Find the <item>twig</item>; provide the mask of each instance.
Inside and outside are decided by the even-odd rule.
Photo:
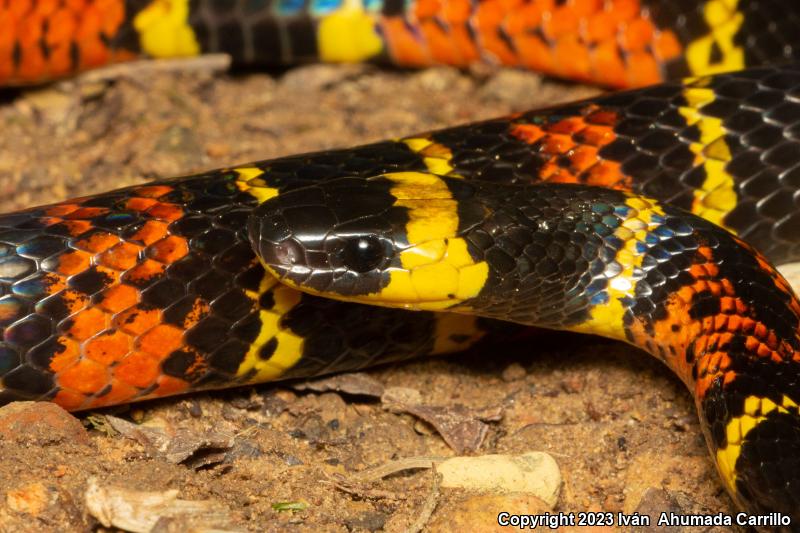
[[[436,471],[436,467],[432,464],[431,466],[433,478],[433,485],[430,493],[423,506],[417,519],[404,533],[418,533],[422,531],[430,519],[438,503],[441,475]]]

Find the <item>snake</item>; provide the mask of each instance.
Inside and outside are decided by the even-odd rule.
[[[601,335],[636,345],[666,363],[692,391],[706,441],[725,487],[738,507],[755,514],[783,513],[791,520],[776,527],[797,532],[800,522],[800,305],[790,286],[772,265],[800,260],[800,69],[800,12],[791,0],[664,1],[660,0],[396,1],[32,0],[0,3],[0,84],[41,83],[114,62],[225,52],[239,65],[278,65],[306,61],[391,63],[399,66],[464,65],[483,60],[628,90],[560,106],[355,147],[278,158],[148,183],[0,215],[0,404],[18,400],[47,400],[74,412],[200,390],[315,376],[450,352],[524,332],[529,325]]]

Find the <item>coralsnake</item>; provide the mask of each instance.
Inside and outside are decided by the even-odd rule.
[[[158,57],[224,50],[241,63],[300,60],[392,60],[400,64],[469,63],[479,56],[614,86],[642,85],[689,73],[696,77],[571,104],[354,148],[288,157],[155,182],[0,216],[0,401],[47,398],[73,411],[197,390],[361,368],[372,364],[464,349],[485,334],[515,328],[482,317],[599,334],[631,342],[665,361],[693,391],[707,441],[726,487],[738,505],[752,513],[782,512],[800,528],[800,305],[790,287],[769,263],[800,260],[800,65],[717,73],[767,61],[800,59],[796,5],[787,1],[710,0],[706,3],[639,1],[342,3],[155,1],[39,2],[0,4],[0,82],[29,84],[144,53]],[[415,313],[335,301],[329,298],[469,314]]]

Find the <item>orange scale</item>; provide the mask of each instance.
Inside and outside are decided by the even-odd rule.
[[[46,227],[49,227],[56,224],[62,223],[63,219],[59,217],[43,217],[38,219],[38,223]]]
[[[95,408],[129,402],[138,396],[139,390],[125,383],[112,379],[110,388],[103,394],[92,398],[91,402],[91,406]]]
[[[554,155],[560,155],[575,147],[576,143],[569,136],[563,135],[556,135],[552,134],[546,136],[543,141],[542,148],[543,152]]]
[[[102,292],[98,301],[97,305],[106,310],[112,313],[117,313],[135,306],[139,301],[139,292],[135,287],[124,284],[113,284]]]
[[[444,20],[445,21],[452,26],[461,25],[467,23],[472,13],[472,3],[468,0],[446,0],[441,13]]]
[[[188,382],[180,379],[165,375],[161,375],[157,380],[158,385],[154,392],[149,396],[156,397],[161,397],[173,395],[188,391],[190,386]]]
[[[653,56],[645,52],[635,52],[628,55],[627,64],[630,86],[637,87],[655,84],[662,81],[662,77],[660,68]]]
[[[136,188],[135,191],[137,195],[147,198],[158,198],[163,196],[173,191],[174,189],[173,187],[162,185],[153,185],[149,186],[144,186]]]
[[[153,206],[157,203],[157,200],[150,198],[136,197],[128,199],[124,205],[125,209],[134,211],[141,212],[145,211]]]
[[[19,76],[24,79],[35,80],[43,76],[45,72],[45,65],[46,63],[42,51],[37,47],[35,48],[31,48],[23,49],[21,53],[21,59],[19,63],[18,72]]]
[[[161,363],[162,359],[158,356],[146,352],[136,351],[129,354],[113,367],[112,372],[113,376],[118,380],[140,389],[146,388],[153,384],[161,373]]]
[[[599,162],[598,153],[598,149],[594,147],[586,145],[579,145],[568,155],[573,169],[578,172],[583,172]]]
[[[611,0],[605,2],[605,11],[610,13],[614,16],[615,24],[618,22],[631,20],[639,16],[643,10],[639,0]]]
[[[603,126],[588,126],[578,134],[577,140],[583,144],[590,145],[596,147],[601,147],[613,141],[617,137],[610,128]]]
[[[90,298],[83,293],[70,289],[66,289],[61,294],[62,299],[70,315],[87,308],[90,303]]]
[[[42,278],[42,285],[46,287],[48,294],[52,295],[64,290],[66,287],[66,278],[57,274],[53,273],[46,273]]]
[[[501,7],[505,14],[512,12],[519,9],[521,5],[527,1],[525,0],[498,0]]]
[[[87,231],[93,227],[92,223],[88,221],[82,220],[64,220],[61,224],[69,231],[70,236],[77,237],[83,234]]]
[[[591,127],[599,127],[604,126],[608,127],[616,125],[618,121],[618,114],[614,111],[594,106],[590,106],[588,112],[584,115],[584,121]]]
[[[475,62],[480,58],[480,54],[468,29],[463,24],[450,29],[451,38],[462,59],[463,64],[467,64]]]
[[[585,128],[585,123],[583,117],[577,116],[563,119],[546,126],[547,133],[569,135],[579,132]]]
[[[730,297],[722,297],[720,300],[720,309],[722,313],[730,314],[734,312],[736,307],[734,299]]]
[[[569,5],[576,15],[581,18],[585,18],[598,12],[602,9],[604,0],[570,0]]]
[[[147,332],[161,322],[161,311],[157,309],[142,309],[138,307],[132,307],[115,315],[113,321],[114,325],[123,331],[132,335],[137,336]]]
[[[564,76],[578,80],[588,81],[591,77],[591,65],[590,52],[587,46],[580,42],[576,35],[570,35],[560,39],[556,44],[555,51],[555,63],[560,66],[559,72]]]
[[[778,339],[774,331],[770,330],[768,335],[766,339],[766,344],[772,348],[777,348],[777,347],[779,343]]]
[[[579,29],[580,19],[570,6],[562,6],[554,9],[551,13],[550,17],[544,18],[542,26],[542,31],[547,38],[553,40],[558,40],[567,36],[577,36]]]
[[[742,324],[742,320],[740,316],[734,315],[729,315],[728,326],[729,331],[736,333],[741,332]]]
[[[478,4],[475,15],[477,26],[482,29],[489,29],[496,28],[502,23],[505,16],[503,6],[499,0],[485,0]]]
[[[744,317],[743,319],[742,332],[746,334],[751,335],[755,329],[756,322],[752,318]]]
[[[76,29],[77,25],[76,19],[74,14],[68,10],[62,8],[52,14],[49,20],[47,38],[48,44],[53,44],[60,43],[65,44],[70,43]]]
[[[587,42],[592,43],[605,43],[607,42],[614,43],[616,39],[617,26],[614,15],[606,11],[600,11],[590,16],[587,20],[582,32],[582,35]]]
[[[7,3],[7,8],[10,14],[15,18],[19,18],[25,14],[31,11],[33,7],[33,0],[16,0]]]
[[[170,264],[179,260],[188,254],[189,248],[187,240],[181,237],[173,235],[159,241],[150,246],[146,251],[147,255],[152,259],[166,264]]]
[[[98,258],[98,262],[102,265],[115,270],[124,271],[134,267],[137,264],[142,247],[132,243],[123,241],[102,253]]]
[[[553,163],[548,163],[549,168],[546,169],[547,175],[546,180],[550,182],[559,183],[576,183],[578,180],[574,174],[563,168]]]
[[[168,234],[168,224],[161,221],[149,220],[143,224],[141,228],[130,237],[129,240],[134,241],[139,241],[146,245],[150,245],[156,242]]]
[[[594,75],[598,81],[604,84],[615,87],[624,87],[628,82],[628,75],[627,68],[623,59],[615,42],[603,42],[594,48],[591,53],[591,57],[592,67]]]
[[[159,202],[147,210],[146,213],[154,218],[170,222],[172,222],[179,219],[185,215],[183,208],[178,205],[170,203],[163,203]]]
[[[33,10],[39,15],[46,17],[50,16],[54,12],[61,6],[59,6],[60,2],[57,0],[39,0]]]
[[[760,345],[760,341],[756,338],[752,336],[748,336],[745,340],[745,347],[748,351],[752,352],[756,351],[759,345]]]
[[[116,245],[121,241],[119,237],[107,232],[96,232],[84,239],[79,240],[74,244],[78,247],[94,253],[101,253]]]
[[[98,0],[96,4],[97,8],[101,13],[101,17],[102,25],[101,29],[104,34],[108,36],[114,35],[125,18],[125,4],[123,0]]]
[[[648,19],[638,18],[628,23],[623,34],[624,47],[629,51],[634,52],[640,52],[646,49],[651,43],[653,39],[655,31],[655,27]]]
[[[621,166],[619,162],[606,161],[604,160],[591,167],[585,183],[589,184],[601,186],[630,188],[631,177],[622,174]]]
[[[110,365],[123,359],[130,351],[132,340],[130,336],[119,330],[112,330],[92,338],[84,343],[83,350],[84,355],[88,358],[106,366]]]
[[[59,373],[57,376],[58,385],[67,388],[86,394],[95,394],[104,388],[109,382],[108,368],[88,359],[82,359],[71,367]]]
[[[75,364],[80,357],[80,344],[69,337],[61,336],[56,340],[60,350],[55,352],[50,361],[49,365],[49,369],[53,372],[57,374]]]
[[[674,59],[680,56],[683,52],[683,48],[680,42],[674,33],[670,30],[664,30],[656,34],[652,47],[655,54],[660,60],[666,62]]]
[[[439,12],[442,6],[440,0],[417,0],[414,5],[414,15],[419,19],[430,18],[436,16]]]
[[[79,12],[85,10],[88,0],[66,0],[66,6],[75,11]]]
[[[768,346],[762,343],[761,343],[758,348],[757,352],[756,352],[759,357],[766,358],[771,358],[773,352],[772,351]]]
[[[98,273],[104,274],[106,278],[105,285],[106,287],[110,286],[119,282],[121,274],[120,272],[106,267],[98,263],[95,268]]]
[[[86,69],[101,66],[109,62],[109,52],[107,48],[100,39],[90,33],[86,35],[81,35],[90,31],[79,28],[77,37],[81,42],[80,67]]]
[[[79,208],[71,212],[64,215],[63,214],[64,218],[71,219],[88,219],[103,215],[109,212],[109,208],[97,207],[79,207]]]
[[[91,267],[91,255],[84,251],[80,250],[72,250],[58,256],[58,264],[55,271],[65,276],[69,276],[77,274],[86,270]]]
[[[143,284],[148,282],[155,277],[162,275],[166,268],[166,264],[150,259],[146,259],[129,270],[123,275],[123,280],[135,284]]]
[[[183,340],[183,330],[171,325],[165,324],[159,324],[143,334],[137,340],[137,348],[142,351],[149,353],[164,359],[174,351],[181,347]]]
[[[719,345],[720,349],[726,349],[731,344],[731,340],[733,340],[733,332],[725,331],[719,334]],[[725,357],[725,353],[722,353],[723,357]]]
[[[17,21],[19,27],[18,40],[22,47],[32,47],[37,46],[42,37],[42,21],[40,17],[29,15]]]
[[[48,71],[50,76],[57,77],[65,75],[72,71],[72,63],[71,46],[67,43],[62,44],[53,44],[49,45],[49,50],[48,57],[49,67]]]
[[[732,371],[730,371],[723,374],[723,385],[726,386],[732,383],[736,378],[736,373]]]
[[[714,373],[718,372],[721,360],[721,356],[719,352],[713,352],[708,359],[707,367],[709,372],[713,372]]]
[[[521,7],[520,11],[529,22],[529,28],[534,29],[539,29],[546,15],[548,16],[555,8],[555,0],[539,0],[527,3]]]
[[[543,130],[539,126],[532,124],[515,124],[510,131],[511,135],[529,144],[533,144],[539,141],[545,134]]]
[[[87,399],[85,395],[77,392],[64,389],[60,389],[56,394],[52,401],[68,411],[72,411],[80,409],[84,404]]]
[[[81,341],[86,340],[107,328],[109,320],[107,315],[100,309],[96,307],[90,307],[79,312],[65,321],[69,326],[65,333],[69,334],[72,338]]]
[[[424,48],[412,31],[410,31],[405,21],[402,17],[382,17],[381,28],[386,39],[388,49],[392,58],[398,65],[419,67],[430,65],[430,60]]]
[[[453,44],[448,33],[444,31],[438,23],[432,20],[425,20],[420,22],[420,30],[424,36],[430,52],[431,56],[436,63],[451,65],[458,65],[462,64],[461,58]]]

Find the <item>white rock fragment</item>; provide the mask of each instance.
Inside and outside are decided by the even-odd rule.
[[[553,457],[543,452],[531,452],[521,455],[487,455],[475,457],[457,457],[448,459],[437,465],[437,470],[442,476],[441,486],[445,488],[462,488],[482,492],[501,493],[512,492],[532,494],[553,508],[557,503],[562,483],[562,479],[559,467]]]

